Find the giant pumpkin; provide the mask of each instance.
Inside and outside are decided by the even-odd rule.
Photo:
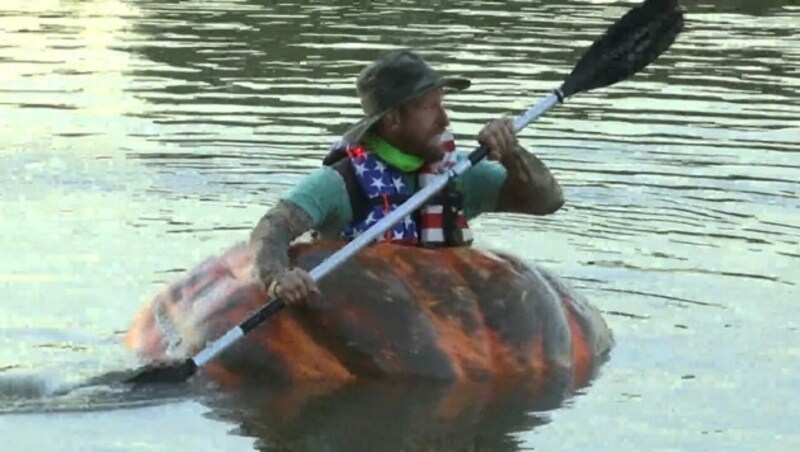
[[[362,378],[420,378],[449,381],[463,381],[525,376],[533,381],[562,380],[572,388],[584,385],[613,345],[612,335],[598,310],[551,272],[505,254],[469,248],[428,249],[390,244],[378,244],[368,247],[319,282],[322,294],[303,305],[286,307],[227,350],[202,370],[205,374],[227,386],[250,383],[323,380],[344,382]],[[126,344],[147,360],[184,358],[234,327],[267,300],[263,287],[252,275],[253,252],[242,243],[198,265],[158,293],[141,309],[126,337]],[[342,243],[320,241],[292,246],[290,256],[294,266],[310,269],[335,252]]]

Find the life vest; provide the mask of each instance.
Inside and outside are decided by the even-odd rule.
[[[413,189],[404,183],[407,174],[385,163],[363,143],[351,144],[339,142],[334,144],[323,163],[332,166],[343,176],[349,196],[353,215],[351,223],[343,230],[342,239],[352,240],[404,202],[414,194]],[[400,221],[377,240],[432,247],[451,246],[464,246],[472,243],[472,234],[462,208],[463,195],[454,189],[452,181],[419,209]],[[452,135],[446,133],[442,138],[442,145],[446,156],[440,161],[425,165],[416,173],[418,186],[422,187],[430,182],[439,174],[453,166],[458,160]]]

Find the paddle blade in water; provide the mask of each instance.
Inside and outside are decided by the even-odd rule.
[[[610,85],[629,77],[645,67],[670,47],[683,27],[683,15],[677,0],[645,0],[643,3],[631,9],[613,25],[588,49],[565,81],[560,89],[564,97],[568,97],[576,93]]]
[[[134,375],[124,380],[124,383],[136,385],[147,384],[174,383],[181,383],[186,381],[196,373],[197,369],[196,363],[191,359],[187,359],[183,361],[175,363],[160,363],[146,366],[136,371]]]

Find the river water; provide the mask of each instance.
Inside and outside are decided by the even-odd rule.
[[[221,394],[203,387],[133,397],[117,389],[59,392],[92,375],[137,365],[120,341],[133,316],[147,297],[196,263],[247,237],[250,228],[284,191],[317,166],[328,145],[360,116],[353,85],[356,72],[382,49],[415,48],[444,73],[472,77],[473,88],[447,99],[454,133],[466,147],[488,119],[519,112],[560,83],[584,48],[631,4],[598,0],[454,1],[439,0],[302,2],[118,0],[4,0],[0,9],[0,399],[0,433],[4,450],[574,450],[796,450],[800,445],[796,396],[800,381],[800,9],[796,0],[685,0],[687,27],[669,53],[637,77],[608,89],[575,97],[520,133],[520,142],[547,162],[564,186],[567,205],[553,216],[486,215],[474,222],[479,247],[508,251],[559,272],[604,312],[618,343],[593,384],[563,402],[529,401],[512,395],[490,410],[463,408],[453,420],[439,416],[445,388],[372,384],[315,399],[313,389],[276,389],[266,394]]]

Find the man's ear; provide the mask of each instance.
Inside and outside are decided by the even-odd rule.
[[[398,110],[393,110],[386,114],[381,118],[379,122],[381,130],[386,134],[391,135],[396,134],[400,130],[401,124],[401,118],[400,114]]]

